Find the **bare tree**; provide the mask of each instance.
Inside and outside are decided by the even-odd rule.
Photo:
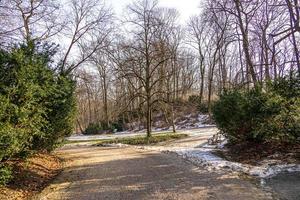
[[[200,104],[202,103],[203,99],[204,88],[205,76],[206,69],[205,66],[205,45],[204,45],[207,39],[208,35],[205,31],[206,25],[203,21],[201,15],[197,16],[195,16],[191,18],[188,24],[188,31],[190,35],[188,39],[189,41],[188,41],[191,45],[193,47],[197,50],[198,54],[199,63],[200,81],[200,94],[199,92],[200,100]]]
[[[101,52],[98,54],[96,54],[91,57],[91,61],[92,63],[97,69],[100,81],[99,81],[102,92],[101,92],[103,100],[103,108],[104,116],[103,121],[107,127],[109,127],[110,119],[108,111],[108,93],[110,81],[109,80],[111,77],[111,63],[109,59],[105,54],[101,54]]]
[[[2,0],[0,3],[0,15],[2,19],[6,21],[2,26],[0,30],[0,40],[6,40],[11,41],[11,39],[15,38],[19,40],[23,39],[28,42],[31,40],[39,40],[39,41],[48,39],[52,37],[62,30],[65,23],[61,20],[61,16],[59,11],[60,5],[58,1],[48,0]]]
[[[106,7],[103,1],[99,0],[70,0],[70,9],[67,16],[69,20],[68,24],[65,31],[63,32],[65,37],[70,38],[60,66],[60,71],[67,74],[71,72],[82,64],[88,61],[91,56],[102,49],[106,48],[109,44],[109,36],[113,30],[112,21],[112,13],[110,9]],[[80,54],[74,62],[74,60],[74,54],[78,56],[78,51]],[[69,57],[73,58],[72,62]]]
[[[130,32],[134,41],[131,41],[126,47],[128,50],[128,63],[120,69],[129,80],[136,79],[139,83],[137,88],[134,83],[130,84],[133,86],[137,96],[144,100],[146,107],[146,117],[147,137],[151,136],[152,111],[153,105],[159,101],[159,98],[157,98],[162,91],[154,89],[167,77],[164,73],[160,73],[165,63],[172,58],[173,55],[170,48],[164,48],[165,43],[161,40],[165,35],[166,31],[170,28],[170,33],[172,29],[171,25],[174,20],[174,15],[169,15],[166,18],[166,10],[159,9],[157,5],[157,1],[142,0],[134,3],[128,7],[129,13],[127,20],[126,20],[131,29]]]
[[[294,49],[296,61],[298,72],[300,75],[300,57],[299,52],[298,45],[295,33],[297,32],[300,33],[300,1],[298,0],[286,0],[286,2],[288,9],[289,12],[291,29],[292,43],[294,47]]]

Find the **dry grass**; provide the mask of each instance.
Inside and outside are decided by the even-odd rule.
[[[97,146],[101,146],[107,144],[114,144],[118,143],[132,145],[139,145],[156,144],[160,142],[164,142],[166,141],[182,139],[188,136],[189,135],[183,134],[178,134],[168,133],[166,134],[162,134],[154,135],[149,138],[143,136],[139,136],[126,138],[118,138],[105,140],[101,140],[97,142]]]

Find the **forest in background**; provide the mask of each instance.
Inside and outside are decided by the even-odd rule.
[[[179,15],[178,10],[160,7],[158,1],[137,1],[128,6],[125,10],[123,18],[113,21],[118,28],[113,28],[108,48],[102,53],[96,53],[88,64],[92,68],[86,69],[82,68],[76,71],[77,77],[77,96],[79,108],[79,117],[77,123],[77,130],[82,131],[91,124],[95,126],[114,129],[131,122],[142,122],[144,128],[148,128],[148,134],[150,131],[152,120],[158,113],[163,113],[169,126],[174,126],[174,120],[176,116],[176,106],[181,103],[182,107],[189,98],[200,111],[208,112],[211,117],[213,103],[225,90],[236,89],[250,89],[257,86],[266,87],[267,83],[287,76],[291,73],[299,73],[300,68],[299,59],[299,2],[282,0],[248,1],[237,1],[215,0],[199,2],[201,12],[197,15],[192,17],[184,24],[178,22]]]

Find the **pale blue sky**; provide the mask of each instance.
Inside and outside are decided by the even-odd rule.
[[[183,23],[188,20],[190,16],[197,14],[201,11],[200,10],[199,8],[201,0],[159,0],[159,5],[164,7],[175,8],[179,11],[180,15],[180,21]],[[125,7],[129,4],[135,0],[106,0],[107,4],[112,6],[118,17],[122,16]]]

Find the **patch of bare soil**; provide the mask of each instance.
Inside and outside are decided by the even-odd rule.
[[[25,160],[14,160],[10,163],[13,167],[13,174],[14,178],[8,185],[4,187],[0,187],[0,199],[3,200],[13,200],[11,199],[18,200],[27,199],[44,189],[51,180],[61,171],[62,167],[60,159],[54,155],[49,154],[45,153],[39,153]]]
[[[232,145],[228,145],[225,150],[218,150],[214,152],[217,155],[226,159],[226,160],[243,163],[244,164],[259,165],[262,161],[266,160],[278,160],[279,163],[287,163],[300,164],[300,143],[292,144],[285,144],[265,143],[261,144],[253,143],[246,143],[248,144]]]

